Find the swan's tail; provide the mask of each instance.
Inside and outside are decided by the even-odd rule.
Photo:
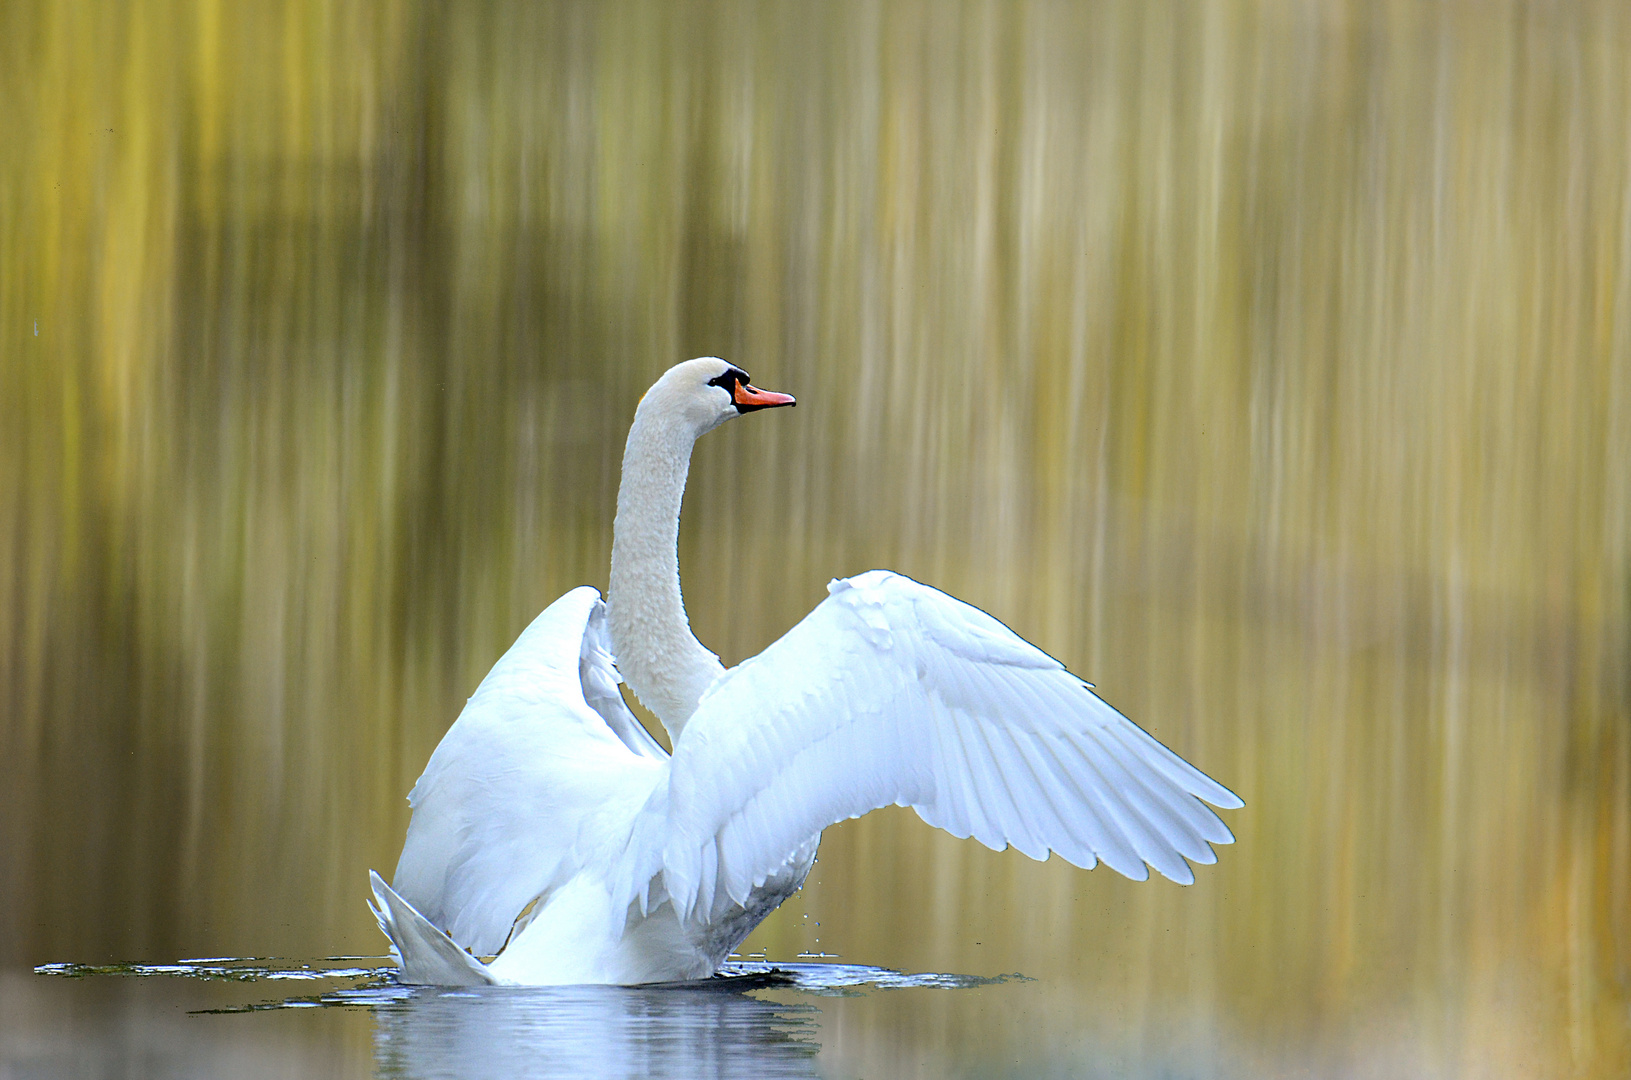
[[[398,978],[401,983],[427,985],[485,985],[496,983],[484,965],[421,915],[415,908],[400,896],[375,872],[370,870],[370,880],[374,899],[369,905],[381,930],[391,942],[391,951],[401,969]]]

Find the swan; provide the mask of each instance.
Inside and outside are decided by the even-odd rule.
[[[1242,801],[1112,708],[1062,665],[985,612],[895,572],[875,570],[829,583],[827,598],[763,653],[728,669],[690,632],[678,575],[678,522],[693,444],[703,434],[744,413],[795,405],[793,396],[757,389],[743,369],[706,356],[673,366],[642,396],[623,455],[607,598],[588,585],[567,592],[538,616],[486,676],[431,756],[409,797],[411,818],[392,884],[370,870],[373,911],[407,983],[454,985],[640,984],[705,978],[807,878],[824,827],[889,804],[909,806],[929,825],[1043,861],[1052,852],[1083,870],[1103,863],[1137,881],[1154,870],[1183,885],[1234,836],[1209,807],[1239,808]],[[672,756],[652,738],[623,702],[623,681],[668,730]]]

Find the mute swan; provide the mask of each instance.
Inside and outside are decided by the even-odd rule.
[[[564,595],[538,616],[488,674],[438,746],[409,797],[413,813],[392,886],[370,871],[375,915],[401,965],[402,982],[437,984],[649,983],[709,976],[759,922],[803,885],[824,827],[889,804],[911,806],[926,823],[1000,850],[1010,845],[1039,861],[1054,852],[1084,870],[1102,861],[1131,879],[1146,880],[1149,866],[1178,883],[1194,881],[1187,862],[1215,863],[1211,844],[1232,843],[1231,831],[1200,800],[1231,809],[1244,803],[1103,702],[1081,680],[988,614],[903,576],[878,569],[829,584],[827,599],[763,653],[728,670],[692,635],[682,601],[677,564],[678,521],[692,447],[698,436],[745,412],[796,404],[792,397],[755,388],[744,371],[717,358],[697,358],[672,367],[643,395],[628,436],[617,503],[608,600],[586,585]],[[671,758],[647,733],[620,698],[618,672],[672,736]]]

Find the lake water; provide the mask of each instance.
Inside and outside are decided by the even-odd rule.
[[[1624,1077],[1631,1069],[1631,8],[1617,0],[1382,4],[1344,0],[1013,2],[224,3],[217,0],[13,0],[0,10],[0,1075],[427,1075],[544,1063],[863,1076],[971,1075]],[[984,607],[1096,685],[1103,697],[1243,797],[1231,846],[1187,888],[984,850],[892,809],[829,830],[810,884],[743,944],[743,959],[1026,978],[968,986],[397,995],[368,974],[327,981],[33,973],[36,964],[170,965],[184,958],[370,956],[384,947],[365,905],[368,869],[395,866],[413,779],[479,679],[538,610],[576,584],[604,586],[621,443],[639,394],[672,362],[721,354],[800,405],[744,418],[699,443],[680,536],[685,592],[698,637],[731,663],[760,651],[822,598],[828,579],[888,566]],[[312,1007],[219,1013],[297,993]]]
[[[1337,1059],[1263,1060],[1216,1023],[1174,1014],[1161,1034],[1128,1032],[1088,1002],[1061,1002],[1060,989],[1017,974],[992,978],[902,972],[843,964],[734,962],[716,979],[662,987],[446,988],[398,986],[388,957],[332,957],[306,962],[211,957],[161,965],[44,965],[31,983],[17,975],[0,984],[9,1068],[21,1076],[163,1075],[168,1076],[586,1077],[767,1078],[934,1075],[1127,1077],[1244,1077],[1330,1071],[1347,1075],[1408,1068],[1415,1075],[1434,1075],[1447,1063],[1422,1060],[1419,1047],[1394,1046],[1359,1063]]]
[[[393,1077],[813,1077],[839,1069],[889,1068],[889,1061],[823,1031],[857,1001],[879,992],[908,997],[953,992],[966,994],[1026,980],[917,974],[838,964],[732,962],[721,978],[663,987],[461,988],[397,986],[389,957],[332,957],[304,963],[238,958],[207,958],[162,965],[43,965],[37,972],[59,983],[6,986],[7,1010],[18,1015],[20,999],[50,1023],[36,1030],[8,1028],[9,1068],[28,1076],[78,1076],[141,1073],[169,1075],[373,1075]],[[946,1047],[917,1051],[951,1069]],[[358,1053],[358,1042],[372,1043],[372,1055]]]

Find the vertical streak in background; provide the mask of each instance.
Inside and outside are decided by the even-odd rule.
[[[369,948],[360,872],[393,862],[409,784],[467,693],[530,616],[571,584],[602,581],[623,428],[648,380],[680,357],[722,351],[802,406],[735,426],[700,446],[682,536],[687,594],[700,635],[732,660],[756,651],[816,602],[827,577],[889,564],[988,607],[1092,680],[1111,701],[1246,796],[1235,846],[1186,893],[996,856],[883,814],[834,833],[807,901],[848,958],[977,968],[966,927],[1028,973],[1072,979],[1147,1010],[1180,1001],[1286,1037],[1401,1011],[1482,1062],[1536,1043],[1579,1072],[1624,1062],[1624,986],[1631,968],[1631,497],[1631,62],[1631,26],[1622,5],[1108,4],[539,4],[238,7],[143,0],[133,5],[11,4],[0,15],[0,769],[0,947],[12,962]],[[787,918],[763,931],[778,952],[810,943]]]

